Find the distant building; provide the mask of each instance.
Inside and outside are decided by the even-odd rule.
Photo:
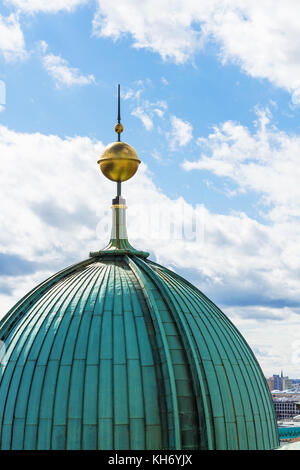
[[[283,390],[288,390],[292,389],[292,380],[287,377],[284,377],[283,380]]]
[[[293,385],[293,381],[288,376],[284,377],[282,372],[281,370],[281,375],[274,375],[268,379],[267,380],[268,386],[271,391],[276,390],[280,391],[292,389]]]
[[[270,379],[266,379],[267,381],[268,386],[270,391],[272,391],[274,389],[273,384],[273,377],[268,378]]]
[[[273,375],[272,382],[273,382],[273,386],[272,390],[278,390],[282,391],[283,389],[283,377],[282,377],[278,375]]]
[[[272,391],[273,401],[274,406],[277,418],[278,421],[285,420],[293,420],[296,416],[299,423],[300,416],[299,418],[300,411],[300,393],[291,392],[287,391],[282,392],[278,390],[276,391]]]
[[[278,399],[274,398],[273,401],[277,418],[277,420],[287,420],[292,418],[295,416],[299,415],[300,409],[300,402],[298,401],[294,401],[283,399]]]

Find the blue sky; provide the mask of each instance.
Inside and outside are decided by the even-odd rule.
[[[103,228],[103,220],[109,221],[110,200],[115,194],[115,187],[103,178],[96,163],[105,145],[115,139],[114,129],[117,113],[117,84],[121,83],[123,139],[134,146],[143,162],[136,177],[123,187],[129,205],[128,218],[130,241],[151,253],[152,258],[170,267],[194,283],[218,304],[239,328],[255,351],[265,373],[277,373],[281,368],[292,377],[300,376],[298,355],[300,328],[299,256],[300,172],[300,31],[297,20],[300,13],[299,3],[295,0],[285,2],[240,0],[187,1],[125,0],[114,5],[106,0],[6,0],[0,5],[0,79],[7,92],[0,94],[0,152],[1,156],[0,313],[1,317],[28,290],[58,269],[87,257],[89,251],[105,246],[108,235]],[[145,205],[149,209],[148,222],[163,220],[167,210],[171,213],[180,231],[183,212],[191,225],[193,216],[201,220],[201,237],[196,239],[162,236],[163,228],[158,221],[158,233],[142,231]]]

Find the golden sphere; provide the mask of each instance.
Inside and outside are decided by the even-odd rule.
[[[114,127],[116,133],[121,134],[123,132],[124,128],[122,124],[120,123],[119,123],[115,125],[115,129]]]
[[[122,182],[127,180],[131,178],[136,172],[140,163],[140,161],[136,152],[135,149],[128,144],[124,142],[114,142],[106,147],[98,162],[101,170],[104,175],[109,179],[116,182]]]

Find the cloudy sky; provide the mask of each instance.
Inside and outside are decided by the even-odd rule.
[[[224,310],[251,345],[266,375],[283,372],[300,379],[300,26],[300,4],[298,0],[172,0],[124,0],[117,2],[106,0],[2,0],[0,8],[0,205],[0,317],[33,286],[61,268],[88,257],[88,253],[107,244],[111,199],[115,194],[115,186],[102,176],[96,163],[104,146],[115,139],[113,128],[116,121],[117,84],[121,82],[123,139],[135,147],[142,161],[138,174],[122,188],[128,202],[129,240],[138,248],[150,251],[152,259],[173,269],[195,284]]]

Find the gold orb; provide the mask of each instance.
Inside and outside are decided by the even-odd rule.
[[[136,152],[135,149],[128,144],[124,142],[114,142],[106,147],[98,162],[101,170],[104,175],[109,179],[116,182],[122,182],[127,180],[131,178],[136,172],[140,163],[140,161]]]
[[[124,128],[122,124],[120,123],[119,123],[115,125],[115,129],[114,127],[116,133],[121,134],[123,132]]]

